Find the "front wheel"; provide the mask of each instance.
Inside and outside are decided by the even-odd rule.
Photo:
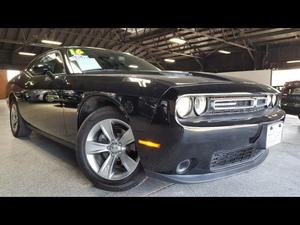
[[[121,113],[119,113],[114,107],[104,107],[90,114],[83,123],[80,128],[77,139],[77,152],[76,152],[78,163],[86,175],[96,187],[111,191],[121,191],[129,189],[140,183],[144,179],[144,174],[140,163],[140,159],[137,152],[135,144],[135,139],[131,127]]]

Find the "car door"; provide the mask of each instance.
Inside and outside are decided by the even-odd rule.
[[[33,126],[53,136],[62,137],[65,135],[65,129],[62,104],[61,99],[61,91],[64,87],[66,74],[62,56],[59,51],[51,51],[34,61],[28,69],[24,71],[26,78],[24,90],[22,90],[22,100],[20,103],[20,107],[21,113],[24,119]]]

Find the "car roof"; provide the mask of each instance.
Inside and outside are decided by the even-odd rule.
[[[108,49],[96,47],[82,46],[64,46],[57,48],[51,50],[69,49],[77,48],[84,49],[90,49],[101,50],[110,52],[115,53],[128,54],[132,55],[132,54],[120,51],[119,51]]]

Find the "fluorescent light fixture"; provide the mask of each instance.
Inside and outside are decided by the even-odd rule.
[[[132,34],[139,33],[143,30],[144,30],[144,28],[121,28],[122,30],[126,30],[127,29],[127,32]]]
[[[172,38],[168,40],[171,42],[179,44],[183,44],[187,42],[183,39],[179,38]]]
[[[139,67],[136,65],[129,65],[130,68],[135,68],[135,69]]]
[[[61,45],[62,43],[62,42],[47,40],[42,40],[41,42],[46,44],[57,45]]]
[[[173,59],[164,59],[164,61],[170,63],[174,63],[176,61]]]
[[[218,50],[219,53],[226,54],[231,54],[231,52],[223,50]]]
[[[300,63],[300,60],[290,60],[292,61],[288,61],[285,63]]]
[[[25,52],[18,52],[19,55],[31,56],[35,56],[36,54],[35,53]]]

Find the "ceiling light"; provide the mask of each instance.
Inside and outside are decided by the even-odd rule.
[[[170,63],[174,63],[176,61],[173,59],[164,59],[164,61]]]
[[[139,33],[145,29],[143,28],[120,28],[123,30],[127,31],[127,32],[132,34]]]
[[[35,53],[25,52],[18,52],[19,55],[34,56],[37,55]]]
[[[183,39],[179,38],[172,38],[168,40],[171,42],[179,44],[183,44],[187,42]]]
[[[136,65],[129,65],[130,68],[135,68],[135,69],[139,67]]]
[[[290,60],[292,61],[288,61],[285,63],[300,63],[300,60]]]
[[[47,40],[42,40],[41,42],[46,44],[57,45],[61,45],[62,43],[62,42]]]
[[[231,52],[223,50],[218,50],[219,53],[226,54],[231,54]]]

